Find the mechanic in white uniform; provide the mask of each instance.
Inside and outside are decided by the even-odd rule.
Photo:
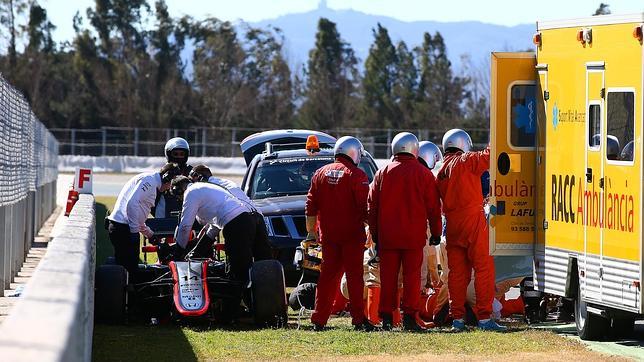
[[[217,185],[205,182],[192,183],[188,177],[180,176],[172,180],[172,191],[178,197],[183,197],[182,213],[180,222],[175,233],[175,241],[179,247],[188,253],[198,243],[194,240],[189,240],[191,230],[195,219],[202,225],[211,224],[222,230],[225,241],[225,251],[230,265],[230,269],[233,278],[245,282],[248,278],[248,271],[254,259],[259,260],[268,259],[268,255],[253,255],[254,245],[267,244],[267,235],[264,222],[259,222],[255,215],[256,211],[246,204],[235,197],[227,190]]]
[[[158,172],[149,172],[140,174],[130,179],[122,189],[117,198],[114,209],[107,219],[107,228],[109,237],[115,251],[115,263],[124,266],[131,274],[137,269],[138,263],[140,241],[139,232],[147,238],[152,239],[154,232],[144,223],[150,213],[155,201],[157,192],[163,192],[170,189],[172,179],[181,173],[179,167],[173,163],[168,163]]]
[[[254,211],[256,216],[260,222],[264,222],[264,217],[257,209],[257,208],[253,202],[236,183],[230,180],[213,176],[209,168],[205,165],[198,165],[193,167],[188,176],[192,182],[207,182],[221,187],[227,190],[240,201],[245,204]],[[219,229],[210,223],[207,228],[204,228],[205,236],[211,240],[211,243],[219,233]],[[269,253],[271,253],[269,249],[263,251]]]

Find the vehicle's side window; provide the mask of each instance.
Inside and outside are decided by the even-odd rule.
[[[633,161],[634,155],[634,92],[609,92],[607,96],[607,159],[611,160],[628,161]]]
[[[591,148],[598,149],[601,143],[601,135],[600,131],[601,119],[601,109],[600,105],[596,104],[590,104],[588,112],[588,146]]]
[[[511,119],[510,126],[510,141],[513,147],[534,147],[535,143],[535,135],[537,126],[536,121],[537,114],[536,97],[536,85],[524,85],[515,85],[511,87],[510,109],[510,115]]]

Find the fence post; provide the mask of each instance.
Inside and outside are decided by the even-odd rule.
[[[7,275],[6,270],[6,265],[8,240],[6,230],[7,223],[6,222],[6,216],[5,216],[7,208],[6,206],[1,206],[0,209],[0,296],[4,296],[4,291],[7,287],[10,282],[11,278]]]
[[[138,156],[139,154],[139,129],[137,126],[134,130],[134,156]]]
[[[387,129],[387,140],[386,153],[388,160],[391,156],[391,150],[392,134],[391,129]]]
[[[207,132],[205,127],[202,127],[202,135],[201,139],[202,143],[202,157],[206,157],[206,152],[207,142],[206,140]]]
[[[4,209],[4,216],[3,220],[4,227],[3,234],[5,239],[4,252],[3,263],[4,285],[4,289],[9,289],[13,277],[12,272],[12,218],[11,212],[12,206],[8,205],[2,208]]]
[[[237,129],[236,128],[232,128],[231,137],[231,157],[234,157],[235,155],[235,147],[236,133]]]
[[[72,129],[71,130],[71,147],[70,145],[71,150],[71,154],[74,155],[76,154],[75,150],[76,138],[76,129],[74,128]]]
[[[106,131],[105,127],[101,127],[102,139],[102,148],[101,155],[104,156],[106,155]]]

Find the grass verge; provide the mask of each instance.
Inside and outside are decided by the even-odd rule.
[[[477,331],[457,334],[444,332],[433,332],[424,334],[393,332],[361,333],[352,331],[349,317],[332,318],[329,324],[330,329],[322,333],[311,332],[307,317],[303,319],[302,329],[296,329],[296,315],[291,312],[289,328],[274,330],[254,330],[247,324],[241,324],[235,328],[216,326],[209,328],[192,325],[185,326],[175,325],[150,326],[140,325],[116,326],[96,324],[94,330],[93,361],[208,361],[212,360],[325,359],[383,360],[402,359],[431,359],[488,360],[493,359],[510,360],[600,360],[606,356],[587,351],[580,343],[558,336],[552,332],[519,328],[510,333],[501,334]],[[96,197],[97,221],[97,263],[102,263],[113,251],[102,222],[108,209],[113,209],[115,197]]]

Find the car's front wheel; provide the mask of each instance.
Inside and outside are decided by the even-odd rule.
[[[121,323],[124,321],[126,306],[127,271],[120,265],[103,265],[98,268],[95,275],[95,319],[100,322],[109,323]]]

